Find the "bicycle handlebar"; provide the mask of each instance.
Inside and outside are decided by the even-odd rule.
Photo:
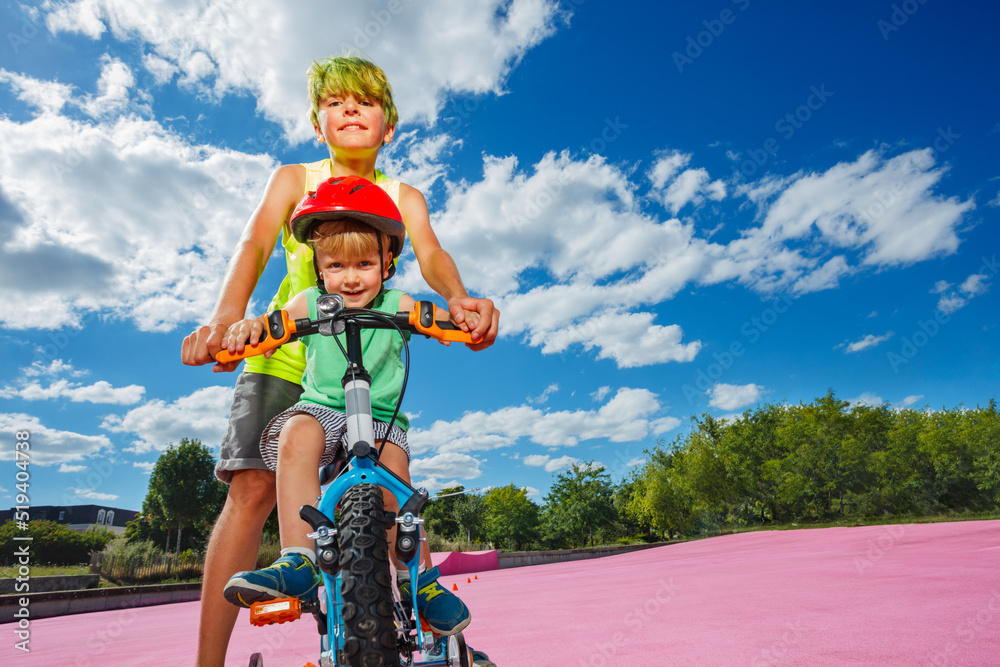
[[[441,320],[436,316],[445,311],[429,301],[418,301],[412,311],[399,311],[393,316],[366,309],[340,309],[329,315],[315,319],[291,319],[285,310],[274,310],[267,315],[268,325],[257,344],[246,344],[242,352],[230,352],[224,349],[215,355],[215,362],[226,363],[265,353],[301,336],[318,333],[328,335],[334,332],[334,326],[322,327],[323,323],[332,323],[365,313],[374,313],[391,319],[395,326],[385,321],[363,320],[364,328],[397,328],[446,342],[472,343],[471,334],[460,329],[446,319]]]

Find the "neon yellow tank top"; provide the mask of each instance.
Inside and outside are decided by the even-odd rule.
[[[281,233],[287,268],[287,273],[267,308],[267,312],[282,308],[295,295],[307,288],[316,286],[317,282],[311,247],[296,241],[289,228],[289,221],[285,220],[282,225]],[[300,385],[305,368],[305,351],[301,342],[297,341],[282,346],[267,360],[262,355],[246,358],[244,372],[272,375]],[[302,165],[306,172],[305,184],[303,195],[316,189],[318,185],[332,176],[332,160],[328,158],[321,161]],[[375,169],[375,184],[382,188],[399,207],[400,182],[387,176]]]

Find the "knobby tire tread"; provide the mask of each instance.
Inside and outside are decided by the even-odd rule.
[[[387,667],[398,665],[399,657],[393,612],[394,610],[382,492],[379,486],[368,484],[360,484],[349,489],[342,499],[338,528],[341,573],[342,617],[344,624],[344,642],[343,659],[348,667]]]

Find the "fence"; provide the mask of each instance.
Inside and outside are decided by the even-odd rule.
[[[151,584],[173,579],[181,581],[201,578],[204,566],[204,556],[188,553],[177,556],[173,554],[149,555],[125,555],[104,551],[91,554],[90,568],[91,574],[98,574],[110,581],[122,584]],[[266,567],[276,560],[280,554],[280,544],[263,543],[261,546],[255,570]]]
[[[100,552],[91,554],[90,571],[94,574],[99,574],[109,581],[126,584],[149,584],[171,579],[184,580],[201,578],[203,569],[203,557],[175,556],[171,554],[138,556],[131,557]]]

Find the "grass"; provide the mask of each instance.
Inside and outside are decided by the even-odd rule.
[[[85,564],[68,566],[62,565],[56,565],[32,564],[30,567],[30,577],[54,576],[63,575],[84,575],[91,574],[89,565]],[[14,578],[19,576],[19,566],[0,566],[0,578]]]

